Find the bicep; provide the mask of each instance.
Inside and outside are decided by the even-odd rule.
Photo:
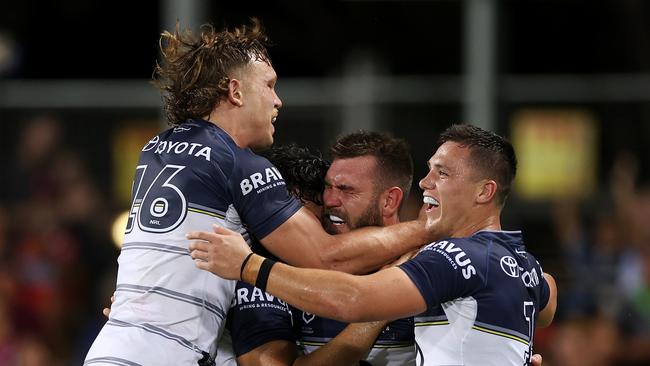
[[[297,356],[297,351],[295,343],[283,340],[277,340],[268,342],[238,357],[237,360],[239,366],[285,366],[292,365]]]
[[[326,233],[323,229],[319,220],[313,214],[303,207],[273,231],[259,240],[266,249],[285,262],[298,267],[319,268],[326,268],[323,259],[328,248],[332,242],[332,236]]]
[[[537,326],[541,327],[545,327],[551,324],[552,320],[553,320],[557,305],[557,288],[556,283],[553,277],[547,273],[542,274],[548,285],[549,289],[549,297],[548,301],[546,305],[540,312],[537,322]]]

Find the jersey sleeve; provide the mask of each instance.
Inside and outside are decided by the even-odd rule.
[[[457,260],[459,253],[466,254],[462,251],[456,252],[452,255],[440,248],[434,243],[426,247],[414,258],[399,266],[409,277],[419,290],[428,307],[433,307],[445,302],[461,297],[468,296],[477,286],[481,286],[481,281],[474,266],[467,263],[467,257]]]
[[[248,228],[260,240],[273,231],[301,208],[300,202],[288,193],[285,182],[280,173],[268,160],[247,150],[241,150],[236,156],[235,165],[229,182],[233,197],[235,207],[243,221],[247,224]]]
[[[292,315],[289,306],[278,298],[266,293],[255,287],[239,281],[236,287],[236,304],[231,309],[229,322],[233,345],[233,349],[237,357],[247,353],[271,341],[282,340],[295,343],[296,337],[293,328]]]

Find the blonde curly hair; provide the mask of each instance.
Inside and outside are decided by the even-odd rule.
[[[199,118],[208,115],[219,102],[228,95],[228,86],[232,72],[256,60],[260,60],[272,64],[266,48],[270,44],[259,20],[252,18],[250,26],[243,25],[230,30],[226,28],[217,32],[211,24],[202,25],[200,34],[197,38],[190,30],[181,31],[178,23],[173,34],[165,30],[160,37],[161,62],[156,64],[153,77],[154,84],[162,91],[166,118],[171,125],[183,124],[187,119]]]

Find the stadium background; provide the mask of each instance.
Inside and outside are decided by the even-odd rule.
[[[650,160],[650,2],[639,0],[564,1],[520,0],[360,1],[267,1],[259,3],[163,0],[122,2],[27,0],[0,3],[0,163],[4,168],[0,176],[0,365],[78,365],[104,320],[100,312],[113,290],[118,249],[111,240],[111,225],[126,208],[137,152],[153,133],[165,127],[160,110],[160,96],[148,82],[157,56],[157,39],[162,29],[171,29],[179,18],[183,27],[206,23],[237,25],[256,15],[263,21],[275,45],[270,51],[279,76],[278,91],[284,103],[277,125],[276,143],[295,142],[325,151],[337,134],[362,128],[393,132],[410,143],[416,164],[416,180],[410,214],[418,204],[417,180],[423,176],[437,134],[451,123],[470,122],[512,138],[520,158],[520,177],[503,216],[505,229],[523,229],[529,248],[558,280],[560,304],[555,325],[537,332],[536,350],[544,355],[546,365],[650,365]]]

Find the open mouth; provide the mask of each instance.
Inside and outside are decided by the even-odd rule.
[[[426,208],[427,211],[430,211],[434,209],[435,208],[439,207],[440,203],[434,198],[429,196],[423,196],[423,203],[427,205]]]
[[[333,225],[337,226],[344,225],[346,222],[341,218],[335,215],[330,215],[332,214],[328,215],[328,218]]]

